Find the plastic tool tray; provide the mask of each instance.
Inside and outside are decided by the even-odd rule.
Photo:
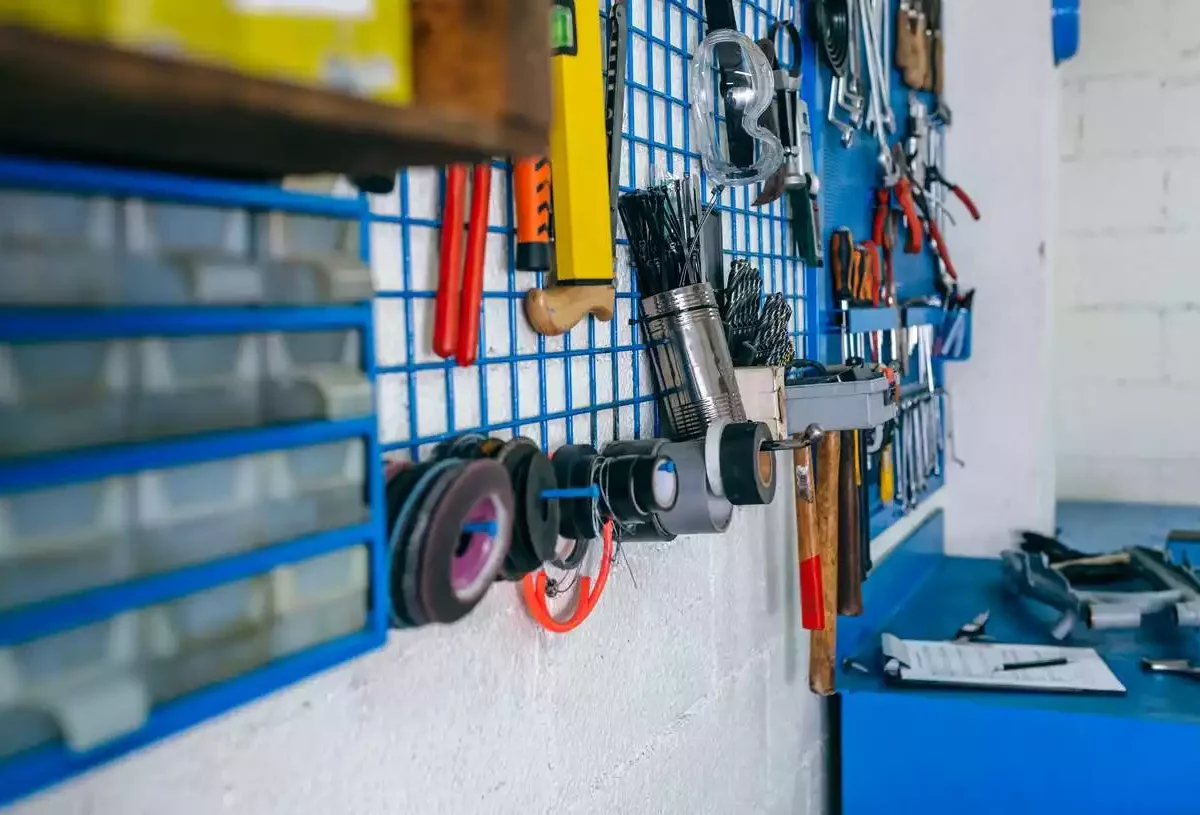
[[[373,330],[370,271],[359,245],[362,201],[145,173],[0,158],[0,804],[382,644],[385,631],[383,520],[373,388]]]

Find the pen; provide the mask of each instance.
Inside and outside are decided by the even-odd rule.
[[[1005,663],[994,670],[999,671],[1007,671],[1025,669],[1062,666],[1069,664],[1069,659],[1060,657],[1056,658],[1019,662]]]

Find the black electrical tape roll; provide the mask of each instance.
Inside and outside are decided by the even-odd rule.
[[[589,445],[565,445],[555,451],[552,459],[559,488],[587,488],[594,484],[598,458],[596,449]],[[559,535],[571,539],[591,539],[599,534],[597,519],[597,500],[592,497],[573,499],[560,499]]]
[[[462,465],[456,460],[436,460],[416,465],[397,474],[389,483],[387,492],[389,521],[389,546],[390,552],[389,585],[392,611],[391,620],[395,626],[415,626],[424,624],[426,620],[420,606],[412,604],[405,594],[405,580],[409,558],[410,532],[418,514],[422,496],[426,495],[440,477]]]
[[[655,439],[617,440],[611,442],[604,447],[603,453],[604,457],[613,457],[629,455],[644,456],[658,456],[662,447],[669,442],[665,439]]]
[[[678,481],[673,462],[663,456],[637,456],[632,469],[632,485],[634,497],[638,505],[646,514],[667,511],[673,508],[678,498]]]
[[[602,459],[601,491],[613,518],[621,526],[645,522],[649,511],[644,509],[635,496],[634,479],[635,466],[644,459],[637,456],[618,456],[620,457]]]
[[[514,491],[514,525],[512,546],[503,568],[503,575],[506,579],[515,580],[541,567],[543,563],[553,559],[559,531],[559,505],[557,499],[542,499],[541,492],[557,487],[557,480],[552,463],[532,440],[522,437],[517,437],[505,444],[497,459],[508,472]]]
[[[452,458],[467,459],[492,458],[497,455],[504,444],[503,440],[489,438],[477,433],[470,433],[446,440],[435,446],[433,453],[434,458],[443,459]]]
[[[404,589],[406,603],[413,602],[420,607],[429,622],[452,623],[464,617],[482,598],[495,579],[509,550],[513,517],[513,494],[507,471],[499,463],[489,460],[475,460],[443,473],[423,498],[407,544]],[[495,535],[485,532],[464,532],[464,526],[474,523],[493,523],[497,527]]]
[[[776,473],[774,453],[761,451],[762,444],[772,439],[769,429],[763,422],[740,422],[727,425],[722,432],[719,445],[719,460],[721,477],[726,498],[735,506],[761,505],[770,503],[774,498],[776,487]]]
[[[665,530],[656,515],[651,515],[647,523],[634,525],[622,532],[621,539],[622,543],[643,542],[667,542],[675,540],[677,536]]]

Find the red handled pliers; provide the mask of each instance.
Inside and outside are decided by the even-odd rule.
[[[470,366],[475,362],[479,343],[479,327],[483,285],[483,264],[485,255],[492,170],[490,162],[472,166],[472,190],[464,260],[463,245],[464,209],[467,187],[467,170],[470,165],[457,164],[447,167],[440,248],[439,271],[432,346],[435,353],[445,359],[455,356],[459,366]]]
[[[914,192],[907,160],[901,147],[898,143],[891,150],[890,159],[885,161],[886,167],[883,186],[876,191],[876,202],[872,233],[872,239],[878,246],[883,246],[884,242],[887,217],[891,210],[891,198],[893,193],[901,209],[907,232],[905,251],[910,254],[919,254],[923,247],[923,232],[914,197]]]
[[[932,192],[935,183],[943,186],[956,196],[969,213],[973,219],[977,221],[981,220],[981,213],[969,195],[958,185],[951,182],[944,177],[936,165],[931,164],[926,167],[926,190]]]

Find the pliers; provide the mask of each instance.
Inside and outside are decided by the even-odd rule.
[[[926,168],[926,177],[925,182],[927,191],[932,193],[934,184],[940,184],[954,194],[967,210],[973,219],[977,221],[981,220],[981,213],[969,195],[958,185],[951,182],[943,176],[938,167],[930,163]]]
[[[436,294],[434,327],[432,348],[436,354],[446,359],[454,355],[459,366],[470,366],[475,362],[479,341],[479,327],[483,285],[483,264],[486,246],[492,168],[489,162],[472,166],[472,191],[464,260],[463,246],[464,206],[466,196],[468,164],[455,164],[447,167],[440,248],[438,289]]]
[[[914,188],[907,160],[901,146],[897,144],[892,147],[885,164],[885,173],[883,185],[877,190],[872,233],[872,241],[881,246],[885,245],[886,218],[891,211],[891,200],[893,193],[901,209],[905,224],[908,230],[905,251],[910,254],[919,254],[923,247],[923,231],[915,202]]]

